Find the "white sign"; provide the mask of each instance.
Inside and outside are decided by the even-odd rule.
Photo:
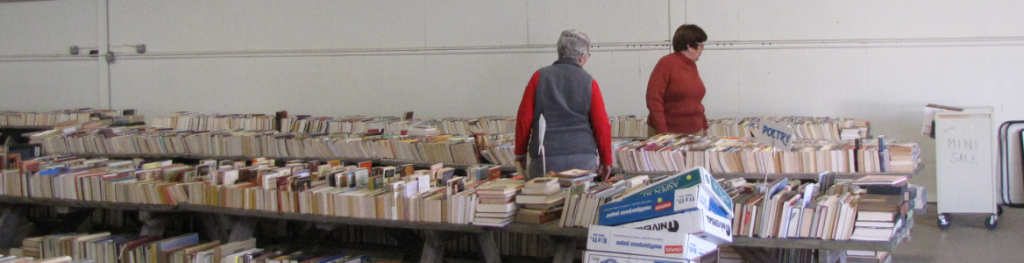
[[[718,245],[691,234],[685,234],[657,231],[643,230],[628,228],[591,225],[588,229],[589,238],[586,247],[589,250],[649,256],[676,259],[692,260],[716,250]]]
[[[791,150],[793,142],[795,138],[795,134],[793,129],[785,125],[770,121],[764,120],[760,120],[756,130],[754,130],[754,136],[758,141],[767,145],[772,146],[780,150],[787,151]]]

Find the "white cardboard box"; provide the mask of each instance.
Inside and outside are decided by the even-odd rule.
[[[692,234],[682,234],[669,232],[642,230],[627,228],[590,225],[586,249],[591,250],[650,256],[677,259],[692,260],[717,249],[717,245]]]
[[[616,226],[618,227],[649,230],[676,233],[685,233],[692,234],[719,245],[724,244],[731,243],[733,239],[731,234],[732,230],[731,220],[728,220],[721,216],[704,210],[694,210],[684,212]]]

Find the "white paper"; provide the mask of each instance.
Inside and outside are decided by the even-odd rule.
[[[922,131],[922,135],[932,137],[933,135],[931,133],[933,124],[935,119],[935,114],[938,112],[943,111],[942,109],[929,107],[925,106],[924,109],[924,113],[921,133]]]

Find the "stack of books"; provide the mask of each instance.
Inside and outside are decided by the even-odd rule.
[[[523,182],[519,180],[496,180],[480,186],[476,189],[478,202],[475,213],[475,217],[472,224],[476,225],[495,226],[504,226],[510,223],[514,220],[517,210],[516,201],[516,196],[523,186]]]
[[[907,190],[908,186],[908,179],[904,176],[893,176],[869,175],[853,181],[853,184],[865,189],[867,193],[860,197],[853,234],[849,239],[867,241],[888,241],[901,227],[908,214],[912,209],[909,195]]]
[[[892,258],[888,251],[867,251],[851,250],[847,250],[846,262],[855,263],[885,263],[892,262]]]
[[[590,225],[589,230],[587,248],[584,258],[588,260],[599,253],[602,257],[627,259],[638,257],[645,257],[671,262],[699,261],[703,259],[717,258],[717,246],[732,243],[732,229],[729,223],[733,217],[731,210],[726,208],[733,206],[731,200],[725,191],[704,168],[698,168],[685,172],[670,176],[635,190],[630,191],[601,206],[598,213],[598,225]]]
[[[527,182],[522,189],[522,193],[515,197],[516,203],[519,207],[515,217],[515,222],[536,223],[543,223],[558,219],[561,215],[565,195],[558,183],[558,178],[554,177],[538,177]]]
[[[576,185],[581,185],[588,184],[594,181],[594,177],[595,179],[597,174],[592,171],[580,169],[572,169],[570,170],[564,171],[554,174],[554,176],[557,180],[557,184],[566,187],[570,187]]]
[[[42,252],[41,254],[42,239],[45,237],[30,237],[22,240],[21,255],[26,257],[37,258],[41,258]]]
[[[888,144],[888,149],[890,161],[891,172],[913,172],[921,161],[921,151],[919,145],[914,142],[893,142]]]

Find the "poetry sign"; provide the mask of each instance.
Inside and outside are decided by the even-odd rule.
[[[766,120],[761,120],[756,128],[754,132],[754,137],[760,142],[779,149],[779,150],[788,151],[792,149],[792,143],[795,138],[794,130],[786,125]]]

